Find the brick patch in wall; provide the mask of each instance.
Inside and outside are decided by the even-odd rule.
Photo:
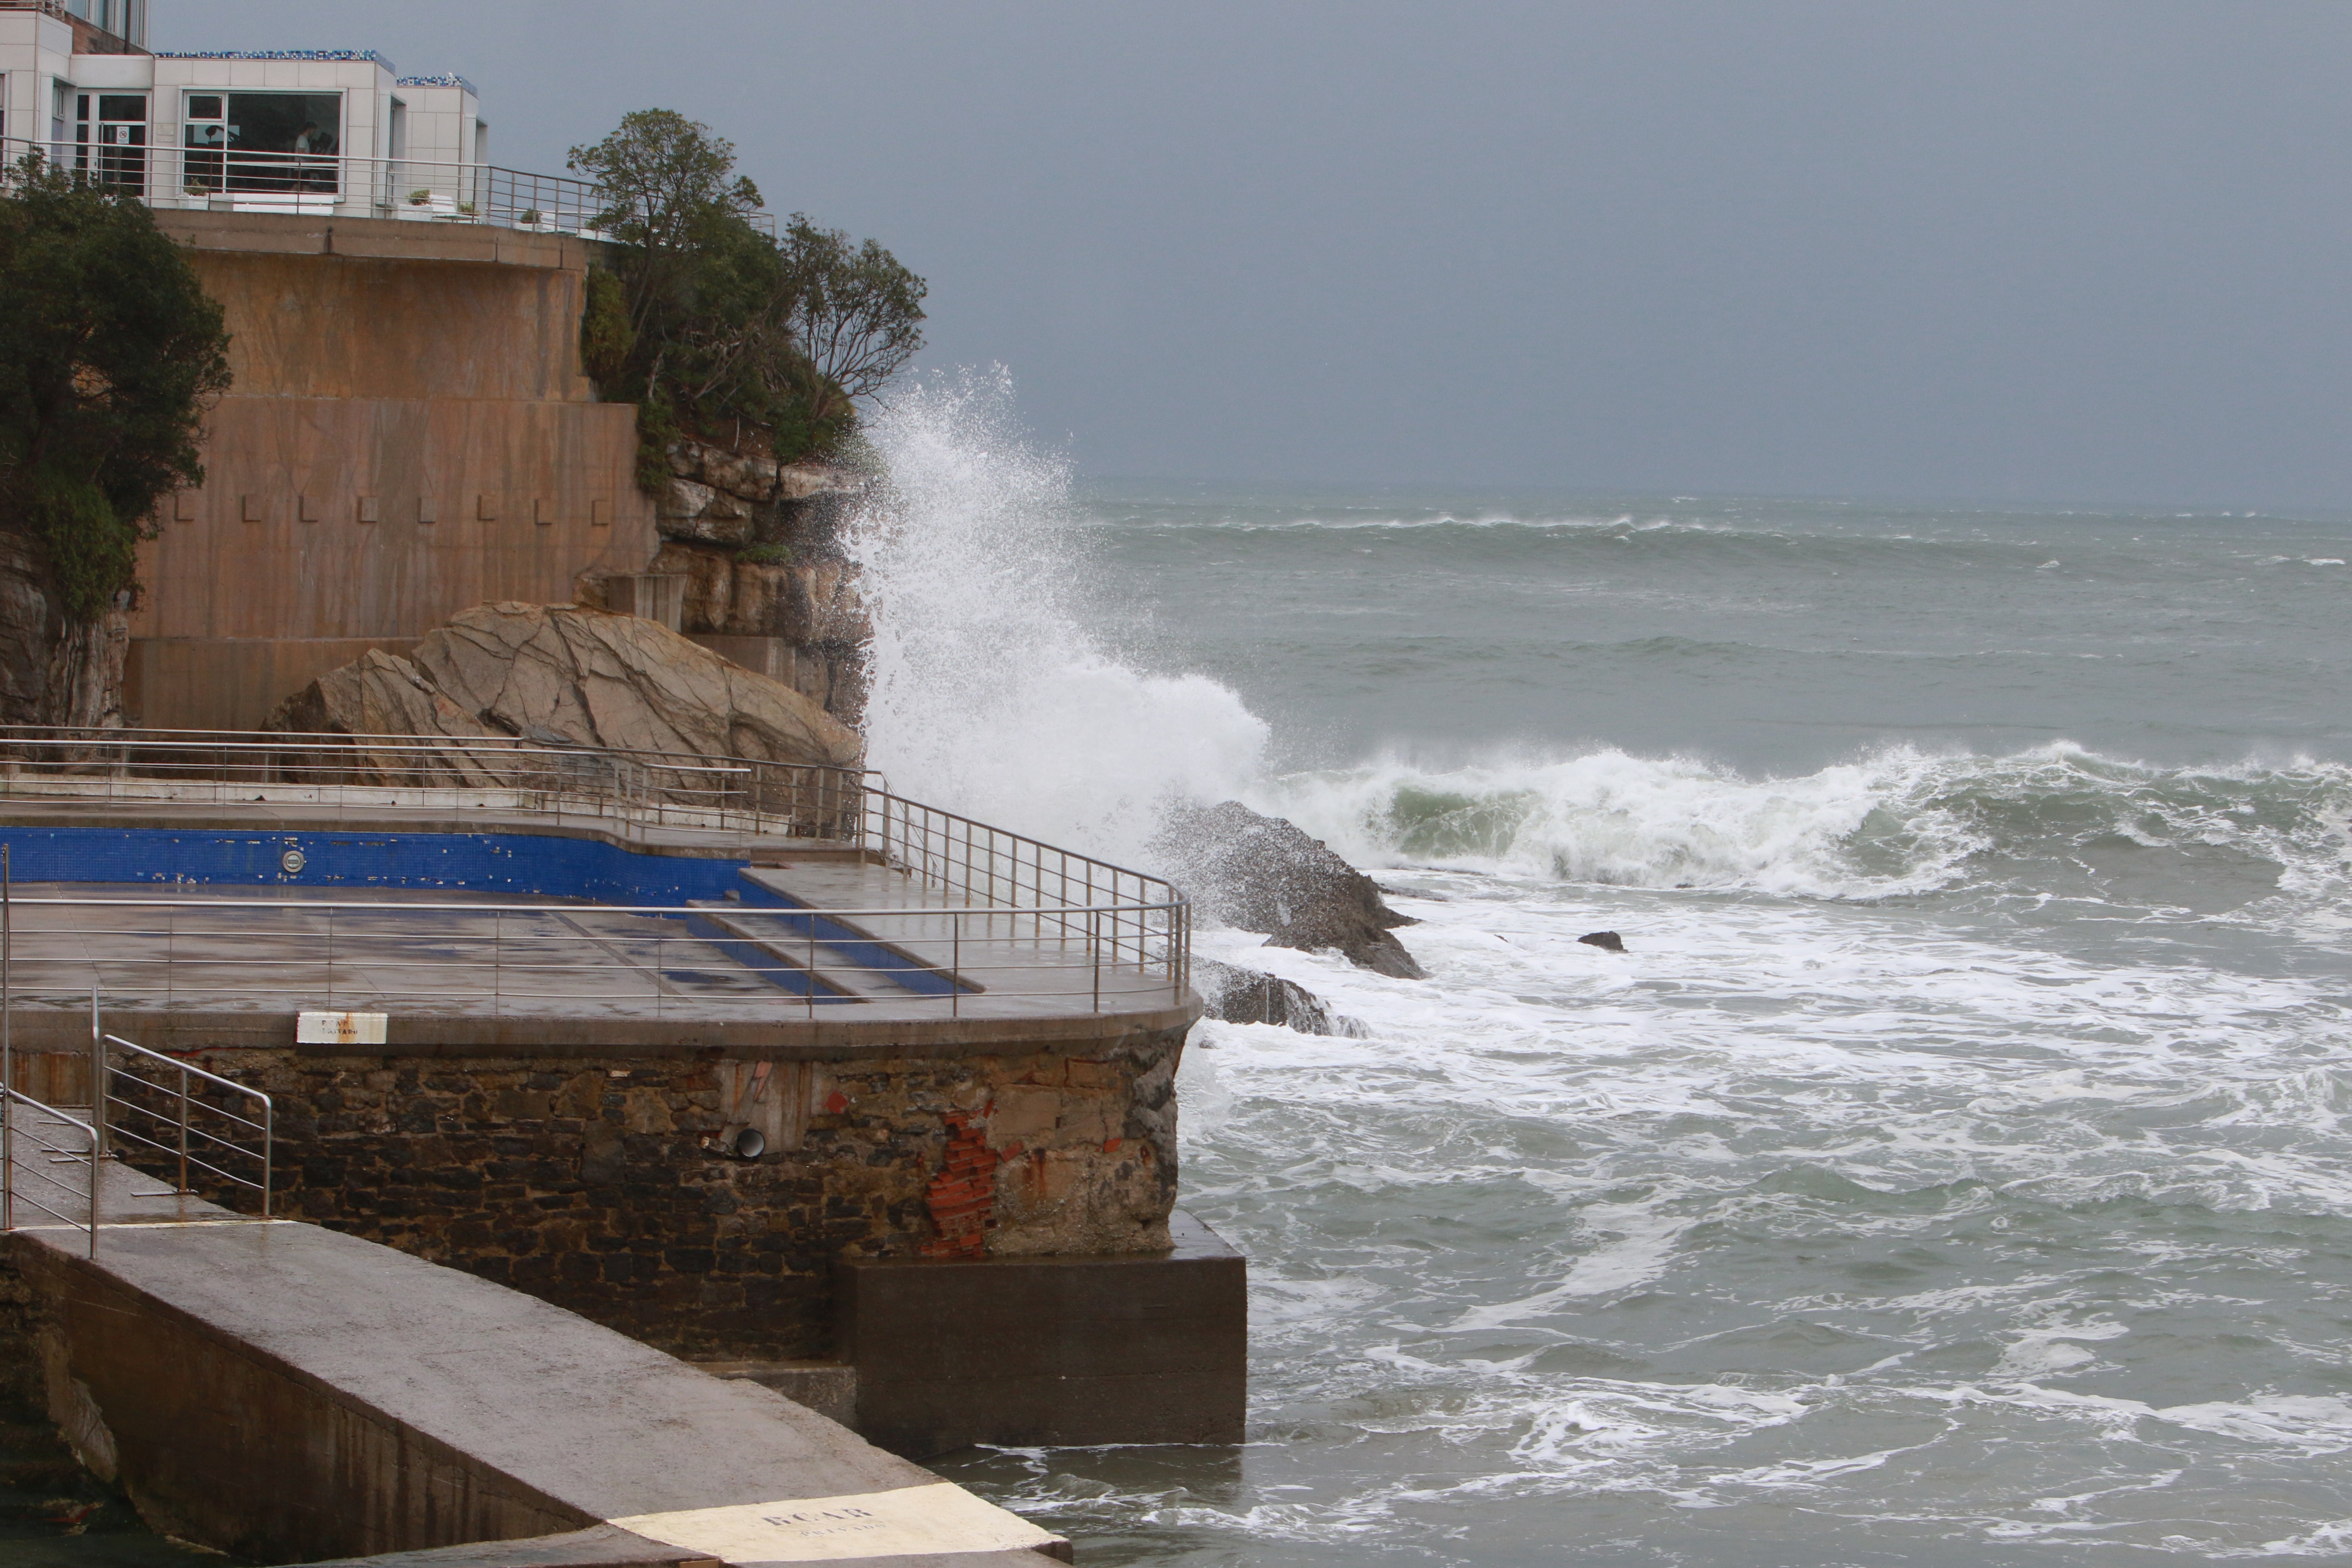
[[[921,1255],[932,1258],[979,1258],[986,1256],[986,1232],[994,1225],[995,1173],[1001,1159],[989,1146],[986,1114],[975,1118],[951,1111],[945,1119],[949,1132],[942,1167],[927,1188],[927,1207],[939,1236],[921,1244]]]

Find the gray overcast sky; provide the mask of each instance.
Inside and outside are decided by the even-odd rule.
[[[2352,505],[2352,316],[2346,191],[2352,174],[2352,5],[2277,0],[2190,5],[2164,0],[1628,0],[1622,4],[789,4],[772,0],[156,0],[155,47],[375,47],[408,74],[457,68],[481,88],[497,163],[547,172],[633,107],[677,107],[730,136],[772,205],[879,238],[931,281],[929,365],[1007,363],[1031,425],[1090,473],[1947,497]]]

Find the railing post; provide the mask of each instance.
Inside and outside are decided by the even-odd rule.
[[[179,1070],[178,1152],[179,1165],[178,1191],[182,1196],[192,1193],[188,1179],[189,1092],[186,1065],[181,1063]]]
[[[951,910],[951,960],[948,978],[950,987],[950,1018],[960,1017],[961,984],[961,938],[963,915],[969,911],[962,910]]]
[[[1101,999],[1101,956],[1099,938],[1099,910],[1088,909],[1089,939],[1088,945],[1092,980],[1092,993],[1091,1010],[1099,1014]]]
[[[13,1007],[11,941],[13,921],[11,846],[0,842],[0,1230],[13,1230],[13,1131],[14,1106],[10,1095],[13,1089]]]
[[[93,1131],[93,1163],[105,1152],[106,1135],[107,1071],[98,984],[92,984],[90,1010],[91,1028],[90,1058],[92,1128]],[[95,1226],[96,1211],[93,1206],[92,1222]]]

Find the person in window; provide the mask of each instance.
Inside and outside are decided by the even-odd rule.
[[[199,188],[208,191],[219,191],[224,184],[226,140],[224,128],[218,123],[189,124],[186,134],[190,152],[186,162],[187,183],[192,192]]]
[[[303,189],[333,189],[334,184],[332,165],[328,161],[335,143],[331,133],[322,132],[315,121],[306,121],[295,139],[297,184]]]

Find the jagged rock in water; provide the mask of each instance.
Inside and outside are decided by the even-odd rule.
[[[1621,936],[1615,931],[1600,931],[1580,936],[1577,940],[1580,943],[1591,945],[1608,952],[1621,953],[1627,951]]]
[[[1213,806],[1183,805],[1171,813],[1156,846],[1162,861],[1176,868],[1179,885],[1211,917],[1244,930],[1268,931],[1267,944],[1307,951],[1336,949],[1356,964],[1396,977],[1423,979],[1423,972],[1391,930],[1417,922],[1388,908],[1373,880],[1286,819],[1265,816],[1230,800]]]
[[[736,666],[649,619],[576,607],[503,603],[474,606],[426,636],[406,659],[377,650],[320,678],[281,702],[266,727],[278,731],[471,736],[502,735],[606,747],[784,763],[857,765],[862,739],[789,686]]]
[[[1333,1013],[1326,1002],[1296,984],[1265,972],[1196,957],[1192,963],[1192,982],[1203,999],[1206,1016],[1230,1023],[1262,1023],[1289,1027],[1301,1033],[1361,1038],[1367,1031],[1359,1021]]]

